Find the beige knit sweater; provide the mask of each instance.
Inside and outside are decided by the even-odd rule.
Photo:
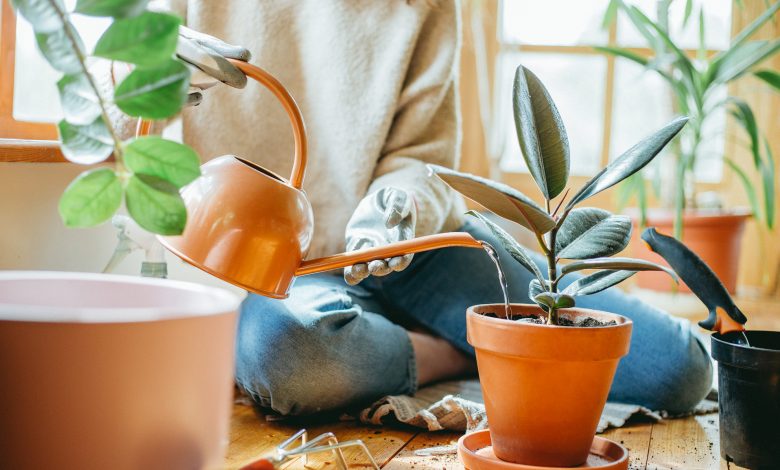
[[[315,229],[310,258],[343,251],[345,226],[357,204],[367,194],[389,185],[406,189],[414,195],[418,211],[417,236],[456,229],[462,224],[463,201],[436,178],[427,176],[426,163],[456,167],[461,144],[457,84],[460,31],[458,0],[222,0],[168,0],[168,7],[182,16],[189,27],[248,48],[253,54],[252,62],[272,73],[289,89],[302,110],[309,136],[309,159],[304,187],[313,206]],[[292,134],[285,112],[270,93],[252,81],[243,91],[221,86],[206,91],[202,105],[183,112],[183,139],[206,160],[225,154],[239,155],[282,175],[290,175],[293,151]]]

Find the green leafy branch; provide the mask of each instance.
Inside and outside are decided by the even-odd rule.
[[[626,279],[638,271],[650,270],[667,272],[676,280],[675,274],[667,268],[644,260],[612,257],[625,249],[630,239],[632,224],[628,217],[592,207],[576,208],[578,204],[634,175],[648,164],[685,126],[688,118],[678,118],[630,148],[598,173],[566,201],[570,161],[568,137],[557,107],[542,83],[530,70],[520,65],[515,73],[513,107],[518,140],[525,162],[545,201],[545,208],[510,186],[473,175],[438,166],[429,167],[437,176],[454,189],[498,216],[520,225],[534,234],[547,261],[547,278],[534,262],[530,253],[503,229],[480,213],[468,212],[487,226],[513,259],[535,275],[529,286],[529,296],[548,313],[548,324],[558,324],[558,309],[575,306],[575,297],[597,293]],[[565,276],[574,272],[595,269],[599,270],[576,280],[560,291],[559,285]],[[555,210],[552,203],[558,197]],[[565,264],[560,264],[560,260],[570,260]]]
[[[11,0],[17,10],[33,27],[38,47],[49,64],[63,75],[57,84],[64,116],[57,126],[63,154],[70,161],[82,164],[97,164],[114,155],[114,166],[88,170],[77,177],[65,190],[59,202],[59,213],[68,227],[89,227],[105,222],[120,208],[123,200],[130,215],[140,226],[152,232],[167,235],[181,234],[186,224],[186,209],[178,190],[200,175],[198,154],[188,146],[158,137],[134,137],[122,142],[109,116],[109,106],[113,104],[130,117],[152,120],[166,119],[178,113],[186,102],[190,76],[189,69],[175,56],[181,19],[173,15],[145,10],[148,0],[78,0],[74,12],[67,11],[62,0]],[[92,59],[125,63],[130,73],[116,88],[111,98],[104,96],[89,68]],[[111,23],[98,41],[91,55],[87,54],[82,39],[71,21],[72,14],[111,18]]]

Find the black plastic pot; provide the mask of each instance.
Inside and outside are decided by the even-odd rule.
[[[721,456],[728,461],[749,469],[780,469],[780,332],[762,331],[745,332],[751,347],[735,344],[735,340],[742,333],[712,334],[712,356],[718,362],[720,439]]]

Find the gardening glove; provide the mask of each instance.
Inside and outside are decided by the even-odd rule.
[[[177,56],[191,67],[192,73],[190,83],[190,94],[187,105],[198,105],[202,99],[202,91],[221,82],[238,89],[243,88],[247,82],[247,76],[225,58],[230,58],[248,62],[251,58],[251,52],[243,47],[229,44],[212,36],[198,32],[184,26],[180,26],[177,50]]]
[[[384,245],[413,238],[415,234],[416,210],[413,198],[407,191],[393,187],[387,187],[368,195],[360,202],[346,226],[345,236],[347,252]],[[355,285],[370,275],[384,276],[394,271],[400,271],[406,268],[411,262],[413,255],[409,254],[382,260],[375,260],[368,263],[360,263],[344,269],[344,280],[351,285]]]

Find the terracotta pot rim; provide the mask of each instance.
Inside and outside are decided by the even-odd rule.
[[[731,209],[718,211],[706,210],[692,210],[688,209],[683,212],[683,223],[693,225],[709,225],[715,223],[724,223],[741,221],[753,217],[752,211],[747,208],[739,207]],[[648,225],[661,224],[671,225],[674,221],[674,211],[662,208],[651,208],[647,212]],[[628,208],[623,212],[634,220],[639,219],[639,210],[636,208]]]

